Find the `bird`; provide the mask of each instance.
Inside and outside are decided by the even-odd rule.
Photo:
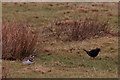
[[[22,61],[23,64],[30,64],[34,63],[34,57],[36,56],[30,55],[29,57],[25,57]]]
[[[83,49],[90,57],[94,58],[98,55],[101,50],[100,48],[95,48],[97,49],[93,49],[89,51],[84,49]]]

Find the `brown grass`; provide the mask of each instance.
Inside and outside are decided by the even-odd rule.
[[[29,56],[29,55],[34,53],[36,44],[37,44],[38,36],[38,34],[30,28],[30,25],[26,25],[25,23],[21,24],[17,24],[17,23],[13,21],[14,22],[5,21],[4,19],[2,29],[3,38],[2,39],[3,42],[2,47],[3,47],[2,51],[3,53],[2,58],[5,59],[13,59],[11,60],[16,59],[21,59],[27,56]]]
[[[51,32],[49,36],[55,37],[56,39],[64,41],[76,41],[81,40],[88,39],[101,36],[104,36],[109,33],[108,22],[106,21],[102,22],[98,22],[95,18],[95,20],[88,18],[86,18],[82,20],[76,20],[78,21],[72,20],[57,21],[53,22],[55,23],[48,26],[47,25],[47,29],[44,30],[48,30],[45,32]]]

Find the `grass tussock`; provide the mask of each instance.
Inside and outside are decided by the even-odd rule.
[[[5,59],[13,59],[11,60],[16,59],[21,59],[25,57],[31,55],[29,54],[34,54],[35,52],[35,47],[37,43],[38,37],[38,36],[37,32],[36,32],[30,28],[30,25],[26,25],[26,23],[20,24],[16,23],[15,21],[11,22],[3,20],[5,21],[3,21],[2,32],[2,36],[3,34],[2,40],[3,44],[2,45],[3,48],[2,49],[3,55],[2,53],[2,58]]]
[[[92,38],[96,37],[105,36],[107,34],[109,34],[109,30],[111,30],[107,27],[109,26],[108,21],[101,22],[94,19],[86,18],[82,20],[69,20],[59,21],[55,21],[54,24],[50,24],[50,25],[46,27],[45,32],[49,32],[47,35],[55,38],[59,40],[66,41],[76,41],[81,40],[79,41]]]

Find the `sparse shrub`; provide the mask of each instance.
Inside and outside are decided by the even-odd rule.
[[[86,18],[82,20],[72,20],[58,21],[54,21],[54,23],[47,26],[45,30],[45,32],[50,32],[48,33],[47,34],[47,35],[55,38],[59,40],[66,41],[76,41],[81,40],[88,39],[96,37],[103,36],[109,33],[108,22],[108,21],[101,22],[97,21],[97,18],[95,19]]]
[[[10,21],[3,20],[2,33],[2,58],[5,59],[13,59],[11,60],[16,59],[21,59],[25,57],[31,55],[29,54],[34,54],[35,50],[35,47],[37,43],[38,37],[38,33],[31,29],[30,27],[31,26],[25,23],[20,24],[22,23],[17,23],[13,21],[14,22],[8,22]]]

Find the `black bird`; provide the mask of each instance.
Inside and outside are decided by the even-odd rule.
[[[93,49],[89,51],[88,51],[84,49],[83,50],[91,57],[95,58],[97,56],[101,49],[99,48],[95,48],[97,49]]]

